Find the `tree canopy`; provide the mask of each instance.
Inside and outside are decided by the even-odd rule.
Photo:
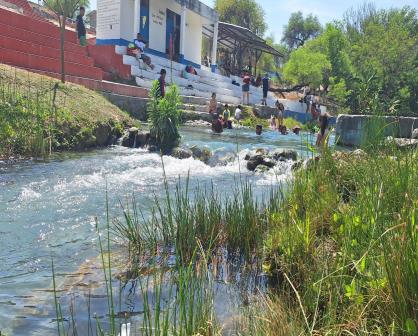
[[[44,5],[53,11],[58,15],[63,15],[64,17],[73,18],[76,11],[80,6],[88,7],[89,5],[89,0],[43,0]]]
[[[314,38],[320,34],[321,30],[321,25],[317,17],[310,14],[304,19],[302,12],[299,11],[291,14],[288,24],[284,27],[284,31],[283,35],[282,42],[286,44],[289,49],[294,49],[304,45],[307,40]]]
[[[299,48],[291,52],[289,61],[284,68],[284,74],[286,79],[294,84],[309,83],[314,89],[320,85],[325,89],[324,93],[340,105],[342,111],[346,110],[355,113],[381,113],[385,114],[396,113],[402,115],[418,115],[418,23],[416,10],[409,7],[405,7],[401,9],[377,10],[371,5],[364,5],[357,11],[353,10],[347,13],[342,22],[327,25],[322,33]],[[379,106],[379,112],[371,106]]]
[[[219,14],[221,21],[241,26],[249,29],[253,32],[259,36],[263,36],[267,28],[265,21],[265,13],[261,6],[254,0],[215,0],[215,9]]]

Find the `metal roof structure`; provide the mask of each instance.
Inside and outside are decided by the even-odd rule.
[[[245,48],[267,53],[277,57],[283,57],[283,54],[278,51],[271,46],[267,44],[265,40],[260,37],[247,28],[232,24],[223,22],[219,22],[218,31],[218,45],[221,45],[228,49],[233,50],[240,48],[242,49]],[[214,27],[211,25],[203,27],[203,34],[209,37],[213,36]]]
[[[212,21],[217,21],[218,19],[218,14],[215,10],[198,0],[175,0],[175,2],[176,2],[182,6],[184,6],[188,9]]]

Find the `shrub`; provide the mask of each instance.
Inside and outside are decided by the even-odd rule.
[[[179,92],[177,86],[171,85],[168,89],[164,98],[159,97],[159,85],[158,81],[154,81],[150,94],[151,101],[148,108],[149,114],[150,131],[153,138],[163,154],[167,154],[171,152],[171,150],[179,144],[180,136],[178,130],[178,126],[181,121],[181,112],[178,107],[181,101],[180,100]]]

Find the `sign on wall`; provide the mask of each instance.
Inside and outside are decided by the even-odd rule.
[[[160,9],[159,10],[152,13],[152,21],[153,23],[158,25],[163,26],[163,24],[165,20],[165,15],[166,15],[164,11]]]
[[[120,15],[121,11],[121,7],[120,0],[99,0],[97,4],[97,11],[98,15],[97,20],[97,32],[98,38],[118,38],[120,34],[120,27],[121,19]]]

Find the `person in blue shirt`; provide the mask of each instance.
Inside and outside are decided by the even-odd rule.
[[[76,18],[76,23],[77,33],[80,45],[82,46],[86,46],[87,45],[86,38],[86,30],[83,18],[85,14],[85,9],[82,5],[79,10],[79,14]]]

